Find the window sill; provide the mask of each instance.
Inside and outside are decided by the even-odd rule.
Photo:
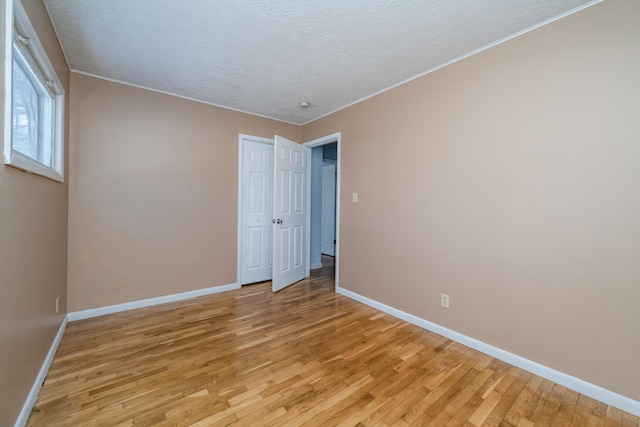
[[[38,175],[59,182],[64,182],[64,178],[62,174],[25,156],[20,153],[13,151],[8,159],[5,156],[5,164],[16,168],[28,173]]]

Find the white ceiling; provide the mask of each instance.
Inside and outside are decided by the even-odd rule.
[[[462,56],[554,18],[596,2],[590,0],[182,0],[44,0],[71,69],[77,71],[297,124],[303,124],[429,71]],[[312,105],[304,110],[298,105],[306,100]]]

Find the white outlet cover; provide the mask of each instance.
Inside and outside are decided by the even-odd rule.
[[[445,294],[441,294],[441,307],[445,308],[449,308],[450,304],[449,297],[449,295]]]

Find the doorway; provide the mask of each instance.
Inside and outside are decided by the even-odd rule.
[[[341,135],[340,132],[302,144],[312,149],[311,178],[311,216],[310,235],[310,263],[313,275],[324,274],[335,271],[335,286],[339,286],[340,206],[340,175]],[[329,177],[333,172],[333,182]]]
[[[268,156],[269,150],[273,150],[274,139],[254,137],[247,135],[239,135],[239,179],[238,202],[238,238],[237,283],[243,285],[271,279],[269,272],[273,267],[273,255],[271,251],[274,234],[274,228],[272,222],[277,220],[273,216],[273,198],[269,191],[273,192],[274,178],[272,171],[273,158]],[[328,151],[333,150],[335,169],[335,255],[333,259],[328,258],[324,264],[335,264],[335,281],[338,286],[339,228],[340,160],[340,133],[336,133],[301,144],[311,150],[325,146],[329,146]],[[246,178],[247,165],[243,165],[243,153],[250,145],[267,154],[253,156],[263,159],[262,166],[264,171],[259,170],[254,176],[254,188],[248,192],[242,187],[247,185]],[[317,268],[324,267],[318,251],[318,262],[314,265],[310,262],[311,242],[311,198],[317,195],[310,189],[307,201],[307,222],[305,243],[307,258],[307,277],[310,273],[310,268]],[[251,221],[256,219],[251,216],[260,217],[259,225],[252,225],[250,230]],[[248,268],[255,269],[256,274],[248,273]],[[254,238],[254,243],[250,246],[248,238]],[[253,200],[254,206],[249,212],[251,200]],[[320,176],[322,176],[322,162],[320,162]],[[313,160],[308,161],[313,169]],[[332,163],[331,158],[327,158],[328,163]],[[261,201],[257,205],[255,201]],[[260,209],[254,207],[259,205]]]
[[[311,183],[311,224],[310,249],[311,269],[321,268],[326,262],[326,258],[321,255],[335,256],[336,236],[336,208],[337,144],[335,142],[312,148]]]

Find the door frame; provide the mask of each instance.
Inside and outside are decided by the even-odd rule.
[[[341,158],[341,133],[337,132],[332,134],[309,141],[302,144],[303,145],[312,148],[318,147],[332,143],[336,143],[337,147],[336,175],[336,236],[335,259],[335,286],[337,290],[339,287],[339,265],[340,243],[340,219],[341,171],[342,167]],[[308,254],[310,254],[310,225],[307,229],[307,239],[309,247]],[[310,210],[308,219],[310,222]]]
[[[272,139],[243,134],[239,134],[238,169],[238,218],[237,241],[237,285],[241,287],[242,279],[242,232],[243,228],[242,211],[243,207],[242,202],[243,178],[243,159],[244,141],[249,140],[274,146],[274,140]]]

